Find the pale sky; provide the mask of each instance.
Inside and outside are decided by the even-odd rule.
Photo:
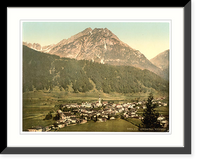
[[[149,59],[154,57],[165,50],[169,49],[170,44],[169,23],[167,22],[23,22],[22,36],[22,40],[29,43],[38,43],[42,46],[59,43],[62,39],[66,39],[80,32],[89,27],[93,29],[96,28],[107,28],[113,33],[122,41],[130,46],[134,49],[138,50],[142,53]]]

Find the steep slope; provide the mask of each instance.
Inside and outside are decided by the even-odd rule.
[[[170,49],[166,50],[165,51],[160,53],[155,57],[150,60],[153,64],[160,68],[163,72],[163,75],[164,73],[166,80],[169,76],[169,50]]]
[[[152,63],[158,67],[163,70],[164,69],[168,68],[169,64],[169,50],[170,49],[166,50],[165,51],[160,53],[149,61],[153,62]]]
[[[48,89],[53,90],[56,86],[63,90],[68,91],[69,86],[73,88],[74,92],[86,92],[92,90],[95,83],[95,87],[98,91],[102,91],[106,93],[114,92],[123,93],[129,93],[144,92],[153,90],[160,91],[168,91],[168,82],[157,75],[147,70],[143,70],[129,66],[117,66],[101,64],[94,62],[86,60],[78,60],[66,58],[61,58],[58,56],[44,53],[33,50],[23,45],[23,91],[32,91],[34,87],[38,90]]]

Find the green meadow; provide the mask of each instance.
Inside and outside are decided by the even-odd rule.
[[[84,124],[79,124],[72,126],[67,126],[58,130],[60,132],[68,131],[73,132],[78,132],[82,131],[82,132],[86,131],[95,132],[136,132],[138,131],[138,127],[124,120],[120,119],[116,119],[114,120],[109,120],[105,122],[98,122],[90,121]]]

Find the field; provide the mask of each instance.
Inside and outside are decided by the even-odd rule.
[[[138,126],[143,122],[139,119],[133,118],[128,118],[125,120],[131,123],[136,126]]]
[[[44,127],[52,124],[56,121],[53,120],[42,120],[44,119],[46,114],[52,109],[54,108],[46,107],[25,107],[23,110],[23,130],[26,131],[29,127],[30,129],[33,125],[33,127],[40,126]]]
[[[54,104],[60,104],[64,102],[72,103],[74,102],[79,103],[77,102],[89,101],[87,102],[97,101],[100,95],[102,100],[108,101],[119,102],[131,102],[135,100],[147,100],[148,96],[149,96],[149,92],[145,93],[131,93],[127,94],[117,93],[112,93],[108,94],[101,92],[94,91],[83,93],[71,93],[63,91],[50,91],[52,92],[44,91],[30,91],[28,92],[24,92],[23,95],[23,102],[25,106],[31,106],[31,107],[35,106],[40,107],[45,105],[54,107]],[[163,96],[169,96],[165,93],[156,93],[158,92],[154,93],[154,98],[160,97]]]
[[[124,120],[120,119],[115,119],[117,120],[109,120],[106,122],[98,122],[90,121],[84,124],[79,124],[72,126],[67,126],[58,130],[59,132],[70,131],[83,131],[106,132],[136,132],[138,131],[138,127]]]
[[[159,107],[155,108],[155,109],[158,113],[163,115],[164,116],[169,116],[169,107],[167,106],[163,106]],[[143,109],[138,109],[138,110],[137,114],[142,116],[143,112]]]
[[[155,110],[164,116],[167,115],[169,116],[169,107],[162,106],[160,107],[155,108]]]
[[[27,131],[28,128],[39,126],[44,127],[52,124],[56,121],[52,120],[43,120],[49,111],[53,111],[53,117],[55,113],[56,115],[56,110],[59,109],[54,106],[57,105],[68,103],[75,103],[90,102],[94,102],[98,100],[100,94],[102,100],[110,102],[118,103],[131,102],[138,99],[142,100],[146,100],[148,97],[149,93],[125,94],[127,95],[117,93],[109,94],[104,93],[100,92],[74,93],[70,93],[63,91],[54,91],[50,92],[46,91],[29,91],[31,92],[27,92],[23,93],[23,131]],[[161,111],[163,115],[168,114],[168,108],[164,107],[159,107],[161,108],[157,108],[160,113]],[[112,122],[108,121],[105,123],[96,123],[100,126],[98,127],[104,126],[106,131],[106,129],[105,124],[110,126],[114,121]],[[91,123],[93,122],[89,122],[86,126],[90,125],[91,129],[94,128],[91,126],[97,126]],[[156,93],[154,97],[165,96],[162,94]],[[123,120],[124,123],[130,123],[126,121],[125,121]],[[117,127],[113,127],[117,130],[118,131]],[[82,125],[78,127],[80,127],[84,126]],[[132,125],[131,122],[130,125]],[[72,128],[75,126],[71,127]],[[76,129],[79,130],[78,128]]]

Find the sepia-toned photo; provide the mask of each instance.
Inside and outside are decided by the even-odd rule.
[[[102,22],[35,22],[23,21],[21,26],[22,30],[22,91],[23,97],[22,106],[22,131],[25,132],[169,132],[169,98],[170,32],[170,22],[164,21],[158,21]]]

